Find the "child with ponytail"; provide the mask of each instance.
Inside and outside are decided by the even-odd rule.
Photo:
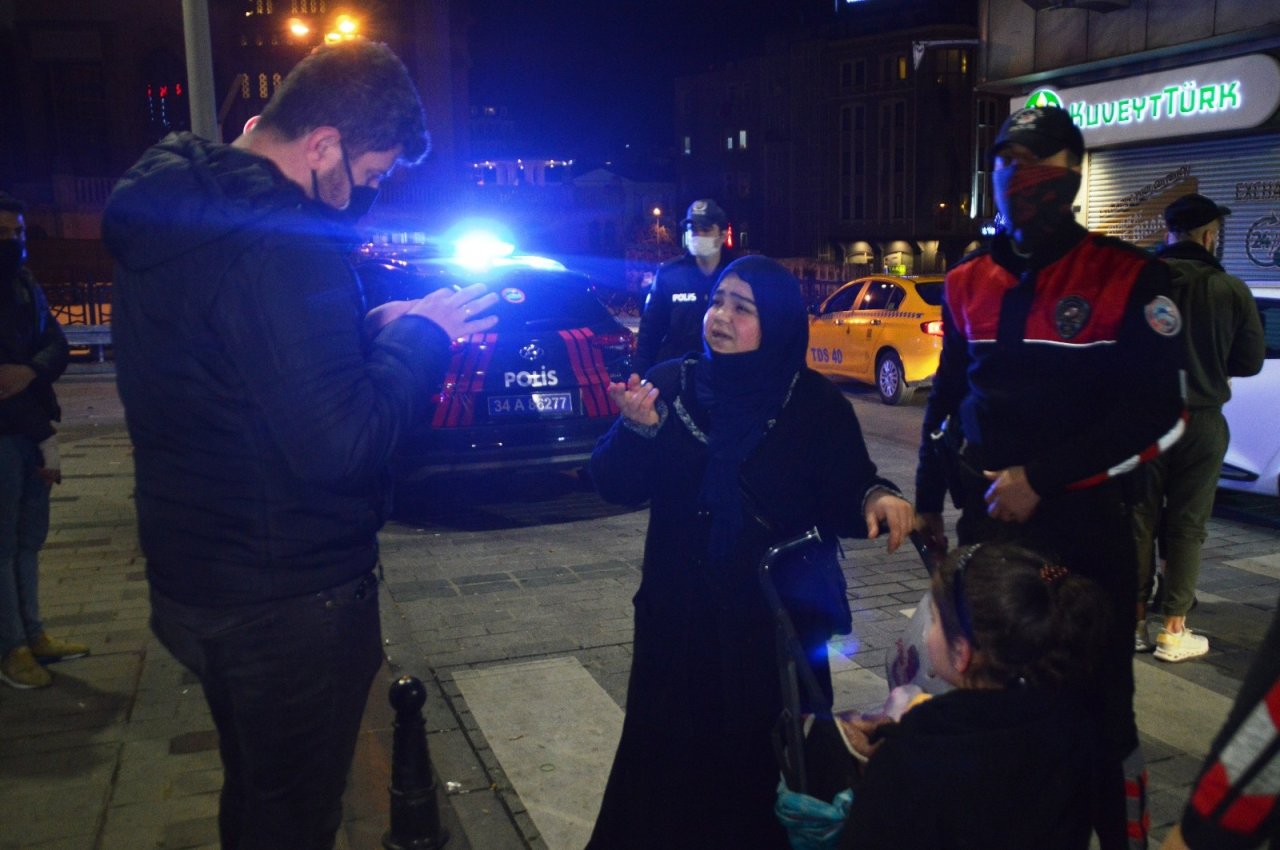
[[[853,748],[869,756],[862,782],[856,788],[844,834],[845,850],[928,848],[1036,848],[1040,850],[1083,850],[1089,846],[1092,738],[1075,686],[1086,678],[1103,632],[1107,602],[1093,583],[1018,546],[990,543],[959,549],[933,573],[932,590],[933,622],[926,639],[930,665],[955,689],[916,704],[898,722],[854,720],[844,726]]]

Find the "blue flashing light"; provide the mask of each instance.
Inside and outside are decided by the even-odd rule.
[[[473,230],[466,233],[454,240],[454,255],[458,262],[469,267],[489,267],[497,261],[510,257],[514,252],[515,246],[489,231]]]
[[[549,258],[533,255],[522,255],[511,258],[511,264],[517,264],[536,269],[556,271],[565,271],[566,267],[558,261]]]

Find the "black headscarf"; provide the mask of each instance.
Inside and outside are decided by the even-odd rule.
[[[727,277],[733,274],[751,286],[761,327],[761,343],[756,351],[724,355],[713,352],[704,340],[704,351],[696,370],[695,387],[698,400],[709,412],[709,462],[700,493],[700,502],[710,510],[712,518],[710,553],[720,560],[730,555],[743,527],[743,509],[740,482],[740,466],[763,439],[771,422],[779,414],[796,374],[804,367],[808,338],[808,318],[797,280],[778,262],[761,256],[747,256],[730,263],[722,272],[712,292],[712,296]]]

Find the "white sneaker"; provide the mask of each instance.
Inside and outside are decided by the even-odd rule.
[[[1209,643],[1207,638],[1193,633],[1188,627],[1177,633],[1170,632],[1162,628],[1156,639],[1155,657],[1163,661],[1174,662],[1186,660],[1204,655],[1209,651]]]

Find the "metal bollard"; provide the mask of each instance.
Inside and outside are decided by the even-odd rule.
[[[389,700],[396,713],[393,742],[390,796],[390,829],[382,839],[383,850],[435,850],[444,846],[450,838],[447,830],[441,826],[436,791],[436,785],[425,734],[425,724],[422,709],[426,701],[426,691],[421,681],[411,676],[402,676],[390,687]]]

